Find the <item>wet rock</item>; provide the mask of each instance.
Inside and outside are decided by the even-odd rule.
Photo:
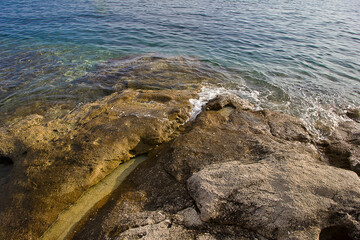
[[[136,155],[145,153],[163,142],[168,141],[173,133],[189,116],[191,109],[189,99],[197,96],[195,91],[179,90],[146,91],[127,90],[121,93],[115,93],[98,101],[80,106],[63,117],[49,121],[41,115],[32,115],[11,124],[0,130],[0,155],[4,162],[9,159],[13,162],[11,171],[2,179],[0,189],[2,193],[0,197],[0,239],[23,239],[38,238],[56,219],[58,214],[77,199],[84,191],[107,175],[120,163],[126,161]]]
[[[188,188],[200,211],[201,220],[221,224],[238,225],[253,230],[269,239],[318,239],[321,229],[334,225],[338,225],[348,230],[351,237],[360,236],[360,224],[357,217],[360,213],[360,180],[356,174],[342,169],[301,161],[296,162],[263,160],[257,163],[244,165],[236,161],[212,165],[207,167],[196,173],[188,180]]]
[[[250,110],[254,108],[254,106],[247,101],[229,94],[230,95],[224,95],[218,96],[213,99],[209,100],[210,101],[206,104],[205,108],[208,112],[208,110],[218,111],[226,107],[229,107],[234,109],[237,108],[243,110]]]

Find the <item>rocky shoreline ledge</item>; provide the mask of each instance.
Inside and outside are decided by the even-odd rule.
[[[53,119],[34,114],[8,124],[0,129],[0,192],[0,239],[38,239],[48,230],[62,212],[77,201],[83,194],[112,172],[118,165],[134,157],[148,154],[148,159],[139,165],[116,190],[95,204],[74,229],[64,239],[360,239],[360,124],[354,121],[343,122],[327,140],[315,141],[299,119],[269,110],[255,110],[251,104],[235,96],[229,95],[216,97],[207,103],[195,120],[187,122],[193,107],[189,100],[198,98],[198,89],[156,90],[126,90],[110,95],[92,103],[84,104],[64,116]]]

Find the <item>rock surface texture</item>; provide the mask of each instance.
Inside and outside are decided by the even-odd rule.
[[[324,154],[323,159],[333,165],[339,167],[352,170],[356,172],[360,177],[360,124],[356,122],[352,121],[348,121],[340,124],[338,128],[327,140],[320,143],[320,147],[322,148]]]
[[[188,123],[184,132],[174,139],[151,152],[149,159],[131,174],[105,205],[93,212],[87,221],[79,227],[72,239],[230,239],[338,239],[359,239],[360,233],[360,180],[355,172],[335,166],[324,160],[323,153],[299,120],[290,116],[265,110],[259,111],[253,110],[250,104],[234,96],[223,96],[210,101],[194,122]],[[347,140],[335,138],[344,144]],[[359,148],[355,143],[353,149]]]
[[[56,219],[58,214],[76,200],[86,189],[95,184],[103,178],[122,162],[129,160],[133,156],[145,153],[163,142],[168,141],[173,133],[189,116],[191,109],[189,98],[196,97],[196,91],[178,90],[145,91],[128,90],[121,93],[115,93],[99,101],[81,106],[64,117],[50,121],[39,115],[31,115],[0,130],[0,160],[5,169],[1,171],[0,200],[0,239],[37,239]]]
[[[359,179],[355,173],[351,173],[332,167],[300,161],[293,162],[264,160],[258,163],[242,165],[235,161],[210,166],[193,175],[188,181],[188,188],[200,211],[200,218],[204,221],[208,221],[221,224],[235,224],[255,231],[265,237],[279,239],[316,239],[322,228],[334,225],[339,225],[349,231],[344,231],[344,235],[356,237],[360,230],[358,220],[360,197]]]
[[[210,101],[194,121],[188,122],[183,126],[191,111],[189,98],[196,98],[196,90],[167,90],[153,91],[128,90],[122,93],[116,93],[94,103],[85,105],[62,118],[48,121],[39,116],[33,116],[0,130],[0,153],[2,164],[8,171],[2,171],[1,191],[7,193],[0,197],[0,239],[36,239],[56,220],[56,215],[78,198],[82,192],[95,184],[119,164],[135,155],[148,153],[148,159],[132,172],[126,180],[102,203],[97,206],[77,227],[68,239],[240,239],[360,239],[360,214],[359,143],[359,122],[344,122],[328,140],[315,142],[300,120],[287,115],[266,110],[255,111],[251,104],[235,96],[221,96]],[[181,132],[173,133],[181,127]]]

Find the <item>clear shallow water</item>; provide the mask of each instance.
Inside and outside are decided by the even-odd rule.
[[[339,0],[317,1],[308,0],[290,1],[263,0],[253,1],[238,0],[230,1],[221,0],[169,1],[141,0],[136,1],[104,0],[60,0],[56,1],[42,0],[1,0],[0,5],[0,109],[2,113],[11,114],[16,107],[38,102],[70,102],[75,103],[93,100],[106,94],[113,89],[108,89],[108,85],[84,81],[108,61],[138,54],[154,53],[177,64],[171,60],[174,55],[201,61],[203,65],[200,69],[201,75],[210,68],[207,79],[212,77],[228,83],[225,87],[246,98],[261,107],[268,107],[302,117],[311,124],[315,124],[319,119],[327,124],[343,114],[343,110],[349,107],[358,109],[360,101],[360,2],[356,0]],[[193,69],[196,64],[192,65],[190,60],[189,67]],[[151,72],[147,72],[147,77],[151,78]]]

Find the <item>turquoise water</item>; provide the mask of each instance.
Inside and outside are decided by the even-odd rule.
[[[110,90],[100,84],[86,83],[85,79],[101,65],[110,60],[142,54],[153,53],[165,59],[180,56],[191,59],[197,59],[207,66],[202,71],[210,68],[215,77],[221,76],[221,81],[232,83],[225,86],[260,107],[268,107],[298,116],[313,124],[319,120],[332,121],[342,115],[345,108],[359,108],[360,99],[360,2],[356,0],[333,0],[323,1],[303,0],[295,1],[257,0],[212,0],[174,1],[136,0],[132,1],[112,0],[1,0],[0,8],[0,111],[9,114],[16,108],[39,101],[64,102],[71,101],[75,103],[90,101],[107,94]]]

